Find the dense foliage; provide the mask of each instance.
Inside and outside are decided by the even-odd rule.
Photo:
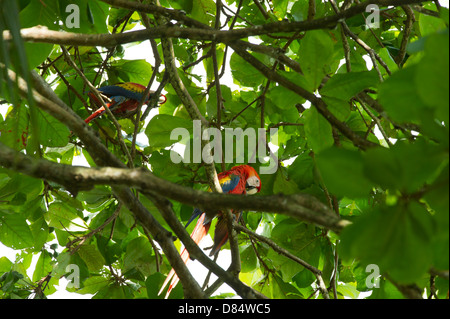
[[[70,0],[8,0],[0,2],[0,243],[17,251],[15,260],[0,256],[0,298],[43,298],[54,293],[63,275],[72,283],[66,290],[99,298],[163,298],[157,294],[171,266],[166,248],[173,244],[180,250],[180,240],[164,242],[155,230],[159,225],[181,237],[166,216],[172,212],[183,225],[189,218],[195,204],[205,203],[173,193],[161,194],[158,188],[142,189],[139,183],[120,183],[152,218],[153,229],[137,215],[135,202],[123,201],[123,194],[113,180],[86,186],[63,169],[59,179],[42,165],[71,165],[82,156],[92,168],[103,166],[143,168],[162,180],[206,192],[210,178],[206,163],[173,163],[171,151],[177,141],[170,138],[175,128],[186,128],[193,139],[193,120],[201,120],[225,134],[226,129],[264,128],[270,138],[270,128],[279,129],[272,139],[278,167],[274,174],[261,174],[262,190],[255,198],[264,204],[244,212],[242,223],[249,231],[236,234],[241,263],[239,281],[270,298],[356,298],[364,291],[369,298],[448,298],[449,240],[449,105],[449,54],[448,9],[435,2],[404,0],[368,1],[379,5],[379,25],[367,26],[368,18],[374,19],[359,1],[283,0],[160,0],[160,11],[152,1],[111,1],[77,0],[79,24],[73,10],[67,10]],[[122,133],[108,114],[91,123],[88,131],[82,120],[94,110],[86,95],[89,81],[96,87],[121,82],[134,82],[162,89],[168,100],[149,121],[143,105],[141,116],[118,120]],[[307,207],[318,219],[295,218],[281,206],[273,208],[268,201],[283,198],[289,200],[312,194],[315,205]],[[125,52],[146,41],[152,45],[136,60],[124,59]],[[254,155],[256,169],[266,158],[244,147],[245,163]],[[170,298],[180,298],[195,290],[178,285]],[[233,163],[215,163],[218,172],[238,164],[238,154],[233,153]],[[58,110],[73,111],[80,117],[69,118]],[[29,275],[33,257],[37,258],[34,271]],[[235,295],[231,293],[214,296],[219,299]],[[220,254],[229,255],[230,244]],[[47,108],[52,100],[59,108]],[[306,203],[290,201],[300,208]],[[148,34],[137,31],[148,27]],[[47,82],[49,90],[38,83]],[[237,295],[248,296],[238,289]]]

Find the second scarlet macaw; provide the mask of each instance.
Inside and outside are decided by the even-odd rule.
[[[232,194],[254,194],[260,191],[261,187],[261,180],[255,169],[247,165],[236,166],[229,170],[218,174],[218,177],[223,193]],[[195,218],[199,217],[196,225],[190,237],[198,244],[205,236],[208,232],[215,214],[201,211],[200,209],[196,208],[186,226],[187,227]],[[215,255],[228,240],[228,230],[225,219],[221,213],[219,213],[214,235],[214,243],[211,249],[210,256]],[[171,281],[165,297],[167,299],[171,291],[177,284],[179,280],[173,268],[169,273],[159,293],[160,294],[171,279]],[[189,261],[189,253],[184,247],[181,253],[181,257],[185,264]],[[242,212],[238,211],[232,211],[233,215],[235,221],[239,220]]]
[[[105,86],[98,89],[99,93],[106,97],[105,103],[112,112],[114,114],[125,116],[133,112],[135,112],[141,100],[146,88],[145,86],[131,82],[114,84],[116,85]],[[100,102],[92,92],[87,93],[95,105],[99,108],[87,118],[85,120],[86,124],[103,114],[106,111]],[[158,103],[162,104],[166,102],[166,96],[161,95]],[[145,105],[154,93],[155,91],[150,91],[149,97],[144,103]]]

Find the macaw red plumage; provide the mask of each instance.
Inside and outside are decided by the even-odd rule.
[[[136,83],[126,82],[115,84],[116,85],[105,86],[98,89],[99,93],[106,97],[105,102],[112,112],[114,114],[125,116],[131,113],[135,112],[141,100],[146,87]],[[88,93],[93,103],[99,108],[86,119],[85,122],[88,123],[103,114],[106,111],[92,91]],[[166,102],[166,97],[161,94],[158,104],[162,104]],[[154,91],[150,91],[149,97],[143,104],[147,103]]]
[[[261,187],[261,181],[255,169],[247,165],[236,166],[229,170],[218,174],[218,177],[223,193],[232,194],[254,194],[260,191]],[[195,218],[199,217],[196,225],[190,237],[198,244],[205,236],[208,232],[215,214],[201,211],[200,209],[196,208],[186,226],[187,227]],[[228,240],[228,230],[225,219],[221,213],[219,213],[214,235],[214,243],[211,249],[210,256],[215,255]],[[171,291],[177,284],[179,279],[173,268],[169,273],[159,293],[160,294],[171,279],[171,281],[165,297],[167,299]],[[184,247],[181,253],[181,257],[185,264],[189,261],[189,253]],[[235,221],[239,220],[242,212],[238,211],[232,211],[233,215]]]

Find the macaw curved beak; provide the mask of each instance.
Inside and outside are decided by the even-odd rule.
[[[162,94],[161,94],[159,98],[159,99],[158,103],[160,104],[164,104],[167,100],[166,96]]]
[[[248,194],[250,195],[258,193],[260,191],[261,183],[259,178],[255,176],[251,176],[253,177],[248,178],[246,184],[245,189],[246,187],[246,194]]]

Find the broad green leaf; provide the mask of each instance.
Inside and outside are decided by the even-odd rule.
[[[49,227],[54,227],[61,230],[78,231],[85,231],[87,228],[83,219],[80,218],[77,213],[77,210],[66,204],[61,202],[54,202],[49,206],[47,214],[45,212],[45,218],[48,223]]]
[[[364,160],[362,154],[357,151],[353,151],[334,147],[326,150],[317,155],[316,156],[316,162],[324,182],[330,193],[340,196],[346,196],[350,198],[359,198],[366,197],[369,193],[373,186],[373,184],[365,177],[364,170]]]
[[[378,98],[390,118],[395,121],[400,123],[411,122],[417,123],[421,121],[423,114],[432,111],[421,99],[415,85],[412,85],[411,81],[416,78],[417,65],[412,65],[414,66],[407,67],[395,73],[380,85],[379,94]]]
[[[232,72],[234,83],[239,84],[242,86],[253,87],[257,87],[263,84],[265,78],[259,71],[249,64],[237,54],[233,53],[230,60],[230,67]]]
[[[328,110],[334,115],[335,115],[338,120],[342,121],[346,121],[349,117],[351,113],[351,106],[349,101],[347,100],[325,96],[324,95],[323,99],[327,105]]]
[[[34,245],[34,241],[32,233],[26,221],[25,217],[21,214],[14,213],[12,214],[4,214],[0,213],[0,242],[6,246],[15,249],[21,249],[31,247]]]
[[[192,10],[191,14],[193,18],[205,24],[210,24],[215,20],[216,6],[213,0],[197,0],[193,1]]]
[[[297,186],[301,189],[305,188],[311,185],[314,181],[314,176],[313,172],[314,168],[314,162],[311,156],[305,153],[301,153],[289,167],[288,170],[289,178],[296,182]]]
[[[297,185],[293,180],[287,180],[283,173],[281,169],[277,170],[275,179],[273,187],[273,193],[276,194],[281,193],[287,195],[293,194],[299,192]]]
[[[105,261],[103,257],[100,253],[95,245],[91,244],[88,245],[84,244],[79,248],[78,253],[85,263],[90,271],[97,271],[101,269],[102,269],[103,265],[104,265]]]
[[[274,104],[279,108],[283,110],[290,109],[295,109],[295,105],[298,103],[303,103],[304,99],[297,94],[289,90],[282,86],[277,86],[270,89],[267,94],[267,98],[271,99]]]
[[[158,148],[163,148],[174,144],[179,141],[180,137],[176,135],[178,131],[183,134],[192,134],[193,130],[193,122],[190,120],[182,118],[164,114],[159,114],[152,118],[145,131],[146,134],[149,139],[149,143],[151,147]],[[173,131],[175,135],[171,140],[171,134]],[[186,136],[182,136],[183,139]]]
[[[308,31],[302,40],[298,54],[302,63],[302,68],[306,78],[307,78],[314,89],[317,89],[325,75],[329,73],[333,55],[334,53],[334,44],[328,32],[321,30],[311,30],[313,31]]]
[[[32,280],[35,282],[39,281],[52,272],[53,267],[52,262],[52,258],[50,254],[45,250],[43,250],[40,254],[39,258],[36,264],[35,270],[33,274]]]
[[[315,153],[319,153],[325,149],[333,145],[334,141],[332,134],[332,128],[328,121],[317,111],[315,107],[311,107],[303,113],[304,119],[304,128],[307,140],[309,146]]]
[[[420,13],[419,18],[419,24],[420,32],[422,37],[435,33],[442,30],[445,30],[447,27],[444,21],[438,17],[434,17],[430,15]]]
[[[0,257],[0,273],[2,274],[6,272],[10,271],[13,265],[13,263],[6,257]]]
[[[151,66],[146,60],[140,59],[142,60],[119,60],[112,63],[110,71],[115,72],[122,82],[134,82],[146,86],[150,79],[151,75],[153,71]]]
[[[249,272],[254,270],[254,269],[258,267],[258,263],[256,255],[252,246],[248,245],[244,250],[240,251],[241,265],[241,271],[245,273],[245,272]]]
[[[24,149],[27,145],[28,141],[29,121],[29,114],[28,109],[23,105],[17,106],[19,107],[14,107],[7,115],[5,121],[0,122],[0,141],[7,146],[16,150],[20,150]]]
[[[81,289],[77,290],[77,293],[84,294],[94,294],[98,292],[100,290],[105,287],[110,283],[110,279],[100,276],[94,276],[85,280]]]
[[[341,250],[340,254],[344,259],[359,258],[365,263],[378,265],[381,273],[387,272],[393,279],[405,283],[413,282],[421,278],[428,270],[432,261],[431,240],[433,234],[434,224],[431,215],[418,203],[412,202],[408,204],[400,203],[396,206],[390,206],[378,207],[371,212],[360,217],[351,225],[344,229],[341,236]]]
[[[48,29],[55,30],[57,29],[57,24],[55,24],[55,16],[56,12],[54,10],[57,6],[57,0],[48,0],[45,4],[40,1],[30,1],[28,5],[21,11],[19,16],[21,27],[24,28],[33,27],[39,25],[47,27]],[[24,44],[28,60],[29,68],[32,69],[39,65],[46,59],[53,49],[53,45],[44,43],[32,43],[28,42]]]
[[[83,0],[75,2],[78,7],[73,12],[73,8],[67,7],[74,3],[69,0],[59,0],[59,5],[60,15],[62,18],[64,28],[67,32],[86,33],[107,33],[108,31],[106,23],[107,19],[105,12],[110,8],[104,3],[92,0]],[[74,26],[74,22],[79,22],[78,27]]]
[[[161,286],[165,279],[164,275],[160,273],[155,273],[149,276],[148,276],[145,282],[145,283],[147,290],[147,297],[150,299],[162,299],[164,296],[164,294],[158,295]]]
[[[364,71],[360,72],[356,72],[344,73],[336,74],[330,78],[320,91],[321,95],[325,98],[326,97],[335,98],[347,101],[363,90],[370,87],[374,87],[378,85],[379,81],[378,74],[374,71]]]
[[[404,297],[403,295],[390,281],[383,277],[381,277],[380,280],[380,287],[372,290],[373,291],[369,298],[370,299],[403,299]]]
[[[111,265],[113,263],[121,256],[122,252],[122,248],[121,248],[119,243],[114,242],[114,241],[104,237],[98,235],[97,240],[97,246],[100,252],[105,260],[105,264],[107,265]]]
[[[32,233],[34,240],[34,250],[35,252],[40,251],[46,242],[49,234],[49,231],[48,226],[44,218],[41,216],[39,219],[30,224],[30,229]]]
[[[38,117],[36,123],[39,129],[39,143],[44,146],[55,147],[61,147],[67,145],[69,138],[70,132],[68,128],[62,123],[52,116],[45,112],[39,110],[37,113]]]
[[[316,247],[314,243],[314,227],[290,218],[287,218],[276,224],[271,233],[271,239],[275,241],[276,243],[301,259],[309,261],[312,253]],[[276,267],[280,270],[284,281],[289,281],[300,271],[305,268],[296,262],[270,250],[268,256],[272,261],[275,267]]]
[[[286,15],[288,7],[290,1],[286,0],[273,0],[273,12],[278,19],[284,19]]]
[[[151,256],[154,255],[153,250],[147,238],[142,237],[138,237],[129,242],[126,248],[123,264],[123,271],[126,273],[135,270],[141,273],[142,275],[147,276],[154,272],[155,268],[155,258]]]
[[[425,43],[425,55],[418,65],[414,80],[419,94],[424,103],[436,110],[436,115],[440,121],[446,121],[448,124],[449,114],[449,36],[448,33],[430,36]]]
[[[442,164],[448,163],[448,154],[439,148],[428,144],[422,138],[418,138],[415,143],[410,144],[402,141],[398,142],[390,149],[380,148],[368,150],[364,155],[365,166],[364,171],[366,176],[371,180],[381,186],[387,188],[410,192],[419,191],[427,182],[432,183],[442,169]],[[414,157],[414,161],[410,160]]]

